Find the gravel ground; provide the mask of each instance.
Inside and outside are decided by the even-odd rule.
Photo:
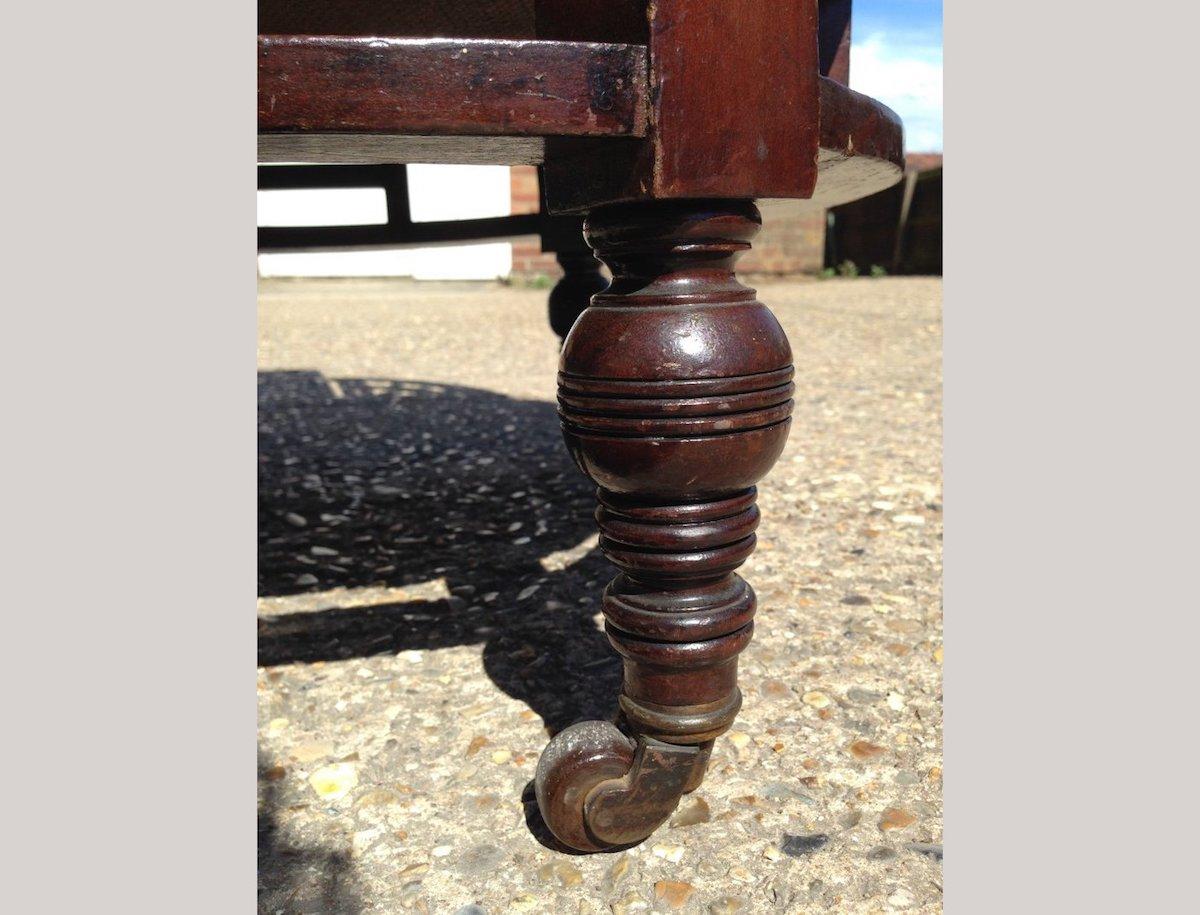
[[[613,572],[596,549],[590,489],[561,446],[553,404],[558,342],[545,324],[545,290],[378,280],[260,282],[259,327],[260,518],[258,706],[260,911],[265,913],[746,912],[933,912],[941,910],[941,663],[940,280],[927,277],[754,283],[789,333],[795,355],[797,396],[791,442],[759,493],[763,519],[757,551],[742,571],[760,595],[755,640],[742,656],[743,709],[733,731],[718,741],[705,784],[682,805],[671,825],[628,852],[577,857],[553,850],[536,815],[530,780],[547,735],[582,717],[604,717],[614,710],[620,668],[597,626],[599,594]]]

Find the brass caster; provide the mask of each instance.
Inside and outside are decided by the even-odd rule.
[[[539,760],[535,780],[537,802],[546,825],[558,839],[575,850],[591,852],[632,845],[645,839],[673,813],[682,795],[698,781],[694,770],[707,761],[700,747],[669,744],[647,737],[629,738],[609,722],[589,721],[569,726],[552,739]]]

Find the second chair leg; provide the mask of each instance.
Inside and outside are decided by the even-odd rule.
[[[556,258],[564,273],[550,293],[548,304],[548,315],[551,328],[560,339],[564,339],[577,319],[588,306],[593,295],[604,290],[609,283],[600,272],[600,265],[589,249],[582,251],[558,251]]]
[[[735,571],[752,553],[759,519],[755,485],[777,460],[789,431],[793,389],[790,347],[775,317],[734,275],[733,264],[761,225],[751,201],[693,201],[615,205],[590,213],[585,226],[588,241],[614,274],[612,283],[577,320],[564,344],[559,375],[560,414],[566,442],[578,466],[598,485],[600,548],[620,571],[603,595],[608,640],[623,659],[622,730],[603,721],[569,726],[552,740],[539,762],[535,784],[543,819],[561,841],[581,851],[617,847],[642,840],[670,816],[682,794],[700,785],[714,739],[730,727],[743,701],[737,685],[737,656],[752,639],[755,592]]]

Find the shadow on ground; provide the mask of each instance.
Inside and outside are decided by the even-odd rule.
[[[360,915],[363,909],[361,891],[349,853],[345,851],[303,847],[289,842],[278,827],[279,796],[277,770],[271,767],[260,752],[258,766],[258,896],[260,912],[310,913],[324,915]]]
[[[334,595],[318,609],[261,616],[259,622],[259,665],[271,666],[482,643],[485,671],[498,687],[539,713],[551,734],[577,720],[610,715],[620,686],[620,663],[594,622],[603,585],[614,572],[595,548],[580,547],[595,533],[593,489],[565,453],[553,403],[519,400],[473,388],[386,379],[329,379],[315,371],[259,373],[259,595],[266,596]],[[410,586],[443,578],[452,597],[355,607],[338,604],[336,589]]]

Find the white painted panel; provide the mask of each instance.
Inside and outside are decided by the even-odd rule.
[[[491,217],[509,215],[511,211],[511,192],[510,169],[506,166],[414,164],[407,166],[411,218],[415,222]]]
[[[366,276],[371,277],[408,276],[425,280],[484,280],[507,276],[512,270],[512,245],[505,242],[391,250],[302,253],[259,254],[259,273],[265,277],[287,276],[310,277]]]
[[[346,188],[342,189],[310,189],[258,190],[257,195],[257,225],[261,227],[355,225],[381,225],[387,222],[386,196],[382,188]]]
[[[507,276],[512,270],[512,248],[505,242],[376,251],[260,254],[258,260],[261,276],[404,276],[432,280],[481,280]],[[408,165],[411,218],[417,222],[502,216],[511,213],[510,169],[504,166],[448,165]],[[259,226],[306,225],[378,224],[386,221],[382,189],[342,189],[322,191],[259,191]]]

